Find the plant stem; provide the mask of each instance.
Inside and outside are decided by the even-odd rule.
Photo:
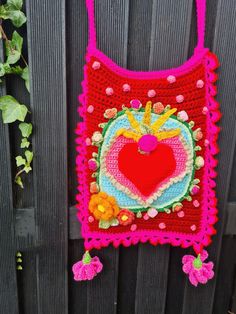
[[[10,44],[10,42],[1,24],[1,20],[0,23],[0,33],[2,34],[2,38],[7,41],[6,42],[6,43],[9,47],[12,53],[13,53],[13,50]],[[22,60],[27,68],[28,66],[28,64],[23,55],[22,54],[20,55]]]
[[[16,179],[20,174],[24,172],[24,168],[21,169],[21,170],[17,172],[15,176],[15,181]]]

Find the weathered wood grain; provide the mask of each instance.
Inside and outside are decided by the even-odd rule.
[[[100,257],[104,265],[104,271],[91,282],[74,283],[71,267],[83,254],[84,248],[74,206],[77,181],[75,170],[75,139],[74,130],[79,119],[77,112],[77,96],[80,92],[87,41],[87,14],[84,0],[52,1],[27,0],[28,23],[27,28],[29,59],[31,70],[31,109],[33,122],[35,126],[33,145],[35,157],[32,177],[26,176],[26,190],[21,191],[11,185],[11,171],[19,140],[18,129],[12,126],[9,130],[0,123],[0,164],[2,180],[0,184],[1,201],[0,206],[0,312],[6,313],[95,314],[146,314],[150,313],[171,314],[221,314],[230,311],[235,312],[235,235],[235,204],[236,200],[235,179],[236,164],[235,143],[236,138],[235,121],[236,116],[235,55],[236,46],[234,17],[236,13],[236,4],[234,0],[207,0],[206,46],[218,54],[221,65],[218,85],[219,93],[218,97],[223,113],[221,124],[218,187],[220,219],[217,225],[218,235],[213,238],[213,245],[209,247],[210,259],[216,262],[216,278],[203,287],[193,288],[181,269],[181,258],[186,253],[183,249],[166,246],[153,247],[147,244],[117,250],[111,247],[91,253]],[[98,47],[121,66],[134,70],[164,69],[180,65],[191,55],[196,44],[196,14],[194,0],[95,0]],[[8,76],[7,91],[29,105],[29,99],[20,80]],[[15,273],[15,252],[18,248],[23,250],[23,272]],[[22,33],[26,38],[26,27]],[[66,225],[69,217],[69,231]],[[67,239],[70,249],[67,253]],[[67,183],[67,165],[69,177]]]
[[[149,64],[147,70],[156,70],[169,68],[177,66],[184,62],[187,58],[189,36],[191,23],[192,1],[186,1],[188,2],[168,0],[169,1],[153,1],[152,8],[152,20],[150,32],[150,53],[144,59],[149,59]],[[170,250],[169,246],[164,246],[152,247],[148,245],[140,245],[137,271],[136,304],[135,313],[139,314],[146,313],[165,313],[168,277],[169,255]],[[143,2],[139,7],[140,11],[144,8],[147,2]],[[141,59],[137,59],[139,63],[143,63],[143,55]],[[138,58],[140,54],[136,53],[133,57]],[[142,32],[138,34],[141,38]],[[146,36],[145,31],[142,35]]]
[[[0,186],[0,254],[0,308],[3,313],[8,313],[19,314],[18,304],[17,285],[15,259],[15,250],[14,227],[13,223],[14,219],[13,200],[12,195],[11,157],[9,139],[8,125],[3,125],[2,121],[0,121],[0,146],[1,150],[0,157],[0,171],[1,175]],[[6,94],[5,85],[3,84],[0,90],[0,96]],[[0,48],[0,59],[3,60],[3,48],[1,43]]]
[[[207,284],[196,289],[186,282],[183,311],[183,314],[188,313],[190,309],[195,309],[194,314],[205,314],[212,313],[219,261],[223,229],[226,212],[232,165],[234,153],[236,136],[236,127],[235,123],[236,115],[235,73],[233,70],[236,60],[235,51],[236,47],[236,43],[233,39],[236,30],[234,21],[236,10],[235,1],[219,1],[217,11],[216,25],[213,46],[213,50],[217,55],[221,64],[219,71],[219,77],[218,86],[219,92],[217,99],[221,106],[221,110],[223,114],[220,124],[222,130],[219,141],[221,152],[218,157],[219,159],[217,186],[217,193],[219,200],[218,206],[219,210],[219,221],[216,226],[218,234],[213,237],[213,242],[208,250],[210,257],[215,263],[216,277]]]
[[[35,0],[36,1],[27,1],[29,61],[30,66],[31,92],[30,96],[33,122],[36,127],[33,139],[33,145],[35,154],[34,165],[35,216],[37,235],[36,244],[37,248],[36,265],[37,277],[38,313],[64,314],[68,313],[67,278],[67,208],[68,204],[67,197],[67,132],[66,99],[66,73],[65,44],[65,1],[59,1],[44,2]]]

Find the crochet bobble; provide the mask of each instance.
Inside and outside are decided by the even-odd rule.
[[[152,89],[153,90],[149,90],[147,94],[148,97],[151,98],[155,97],[156,95],[156,91]]]

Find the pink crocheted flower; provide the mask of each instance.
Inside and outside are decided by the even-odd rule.
[[[92,280],[96,275],[102,271],[103,266],[98,257],[96,256],[92,258],[91,257],[88,250],[87,250],[83,256],[83,257],[82,261],[79,261],[73,265],[72,270],[74,275],[74,279],[75,281]]]
[[[213,266],[214,266],[213,262],[204,263],[204,261],[208,258],[208,254],[206,250],[203,250],[201,254],[200,254],[195,258],[194,256],[190,255],[185,255],[182,260],[183,266],[182,268],[185,274],[186,273],[189,277],[189,279],[192,285],[197,286],[199,282],[200,283],[202,284],[206,284],[208,280],[213,278],[214,276]]]

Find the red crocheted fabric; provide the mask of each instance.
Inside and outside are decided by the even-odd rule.
[[[216,124],[220,117],[218,105],[214,98],[216,91],[214,84],[217,78],[214,72],[218,65],[217,58],[205,48],[197,47],[193,56],[180,67],[168,70],[151,72],[139,72],[126,70],[120,67],[94,46],[94,28],[90,28],[90,40],[84,70],[83,94],[79,98],[80,102],[79,113],[83,120],[77,125],[77,158],[78,192],[77,199],[78,217],[82,224],[82,234],[85,240],[86,249],[99,248],[112,243],[115,247],[121,244],[125,246],[148,241],[153,245],[168,243],[177,246],[187,247],[192,246],[197,253],[210,243],[210,237],[216,232],[213,226],[217,219],[215,188],[216,167],[217,162],[214,156],[218,152],[217,139],[219,128]],[[90,14],[92,13],[91,2],[87,1]]]

